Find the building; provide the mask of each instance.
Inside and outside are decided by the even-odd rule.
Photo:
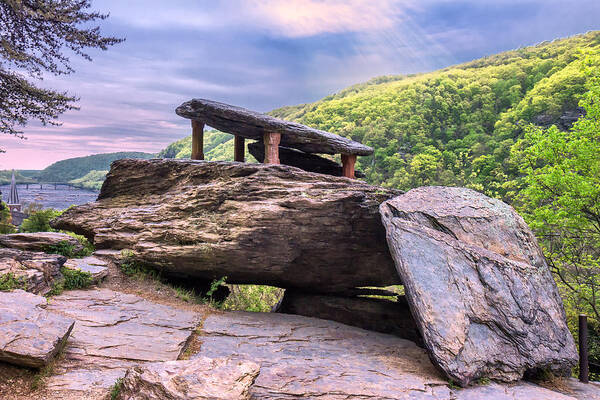
[[[19,199],[16,181],[14,170],[13,170],[7,205],[11,214],[11,223],[16,226],[20,226],[24,220],[29,216],[22,212],[22,206]]]

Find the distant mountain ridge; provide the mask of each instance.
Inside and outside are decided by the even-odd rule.
[[[110,169],[110,165],[113,161],[126,158],[147,159],[156,157],[155,154],[139,152],[118,152],[114,153],[107,153],[67,159],[56,162],[38,173],[33,177],[40,182],[55,182],[66,183],[77,179],[82,178],[92,171],[105,171]]]

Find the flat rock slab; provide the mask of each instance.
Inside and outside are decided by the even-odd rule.
[[[74,252],[79,252],[83,250],[83,247],[78,240],[66,234],[58,232],[39,232],[35,233],[22,233],[6,234],[0,235],[0,247],[14,248],[23,250],[41,252],[52,252],[52,248],[63,245],[65,243],[73,247]]]
[[[18,288],[35,294],[46,295],[52,288],[53,282],[63,277],[60,271],[61,266],[65,263],[66,257],[58,255],[37,252],[23,251],[18,249],[0,248],[0,276],[5,276],[10,275],[11,279],[17,283]]]
[[[262,140],[264,134],[276,132],[281,134],[281,146],[294,148],[309,153],[316,153],[369,155],[373,153],[373,149],[362,144],[335,134],[308,127],[304,125],[280,119],[264,114],[252,111],[239,107],[205,99],[193,99],[177,107],[176,112],[181,117],[200,121],[221,131],[252,139]]]
[[[405,287],[406,296],[427,348],[436,364],[452,379],[463,386],[478,378],[486,377],[503,381],[519,380],[528,369],[548,368],[558,375],[568,374],[578,359],[573,339],[567,327],[563,306],[555,283],[534,236],[520,216],[508,205],[468,189],[458,188],[428,187],[416,189],[382,204],[380,210],[387,233],[388,244]]]
[[[181,160],[129,160],[114,161],[97,201],[68,209],[52,222],[52,226],[85,235],[100,249],[130,249],[135,260],[160,270],[164,275],[176,278],[211,280],[225,276],[230,284],[260,284],[333,293],[364,286],[385,286],[399,284],[400,280],[389,252],[379,214],[379,205],[402,192],[369,185],[356,180],[306,172],[290,166]]]
[[[346,400],[350,399],[405,400],[473,400],[477,399],[512,400],[534,399],[539,400],[585,400],[600,399],[600,388],[597,384],[583,385],[572,379],[562,382],[566,393],[544,388],[531,383],[521,381],[509,384],[493,383],[461,389],[449,389],[447,380],[432,364],[425,351],[409,341],[390,335],[367,331],[330,321],[284,314],[235,312],[209,315],[202,325],[202,350],[191,359],[215,358],[236,361],[250,360],[260,365],[260,373],[250,390],[251,398],[284,400],[300,399]]]
[[[344,399],[350,398],[365,399],[425,398],[439,392],[447,392],[446,382],[430,362],[425,351],[409,341],[392,336],[368,331],[329,321],[284,314],[235,312],[207,317],[202,326],[202,346],[199,354],[191,357],[228,358],[235,360],[252,360],[260,365],[260,373],[250,392],[256,399],[285,399],[308,398]]]
[[[48,364],[61,348],[70,334],[74,324],[73,320],[46,310],[46,298],[20,290],[15,290],[11,292],[0,292],[0,361],[6,362],[20,366],[40,368]]]
[[[248,361],[238,361],[226,358],[222,359],[212,359],[200,357],[193,360],[152,363],[130,369],[123,380],[123,385],[118,397],[121,400],[153,400],[158,399],[181,400],[203,400],[208,399],[231,400],[250,400],[250,388],[259,373],[259,366],[255,363]]]
[[[93,289],[67,292],[52,299],[47,309],[75,319],[77,323],[65,350],[65,358],[57,368],[57,374],[48,380],[48,388],[52,390],[79,390],[83,391],[109,387],[131,367],[149,362],[176,360],[199,322],[199,317],[193,313],[147,301],[139,297],[105,289]]]
[[[96,257],[91,256],[89,257],[85,257],[81,259],[69,259],[63,266],[70,269],[89,273],[91,275],[93,283],[97,283],[103,280],[108,274],[108,262],[100,259]]]

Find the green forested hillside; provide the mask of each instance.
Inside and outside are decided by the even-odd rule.
[[[234,158],[233,135],[213,130],[204,132],[204,150],[205,160],[212,161],[232,161]],[[191,158],[191,135],[171,144],[159,153],[157,157],[166,158]],[[248,163],[257,161],[250,155],[246,148],[246,159]]]
[[[580,52],[600,49],[600,31],[508,52],[426,74],[378,78],[364,84],[356,85],[315,103],[274,110],[271,114],[281,118],[294,120],[354,139],[373,147],[375,151],[374,157],[360,157],[357,167],[366,173],[368,182],[405,189],[430,184],[470,186],[492,195],[502,197],[512,190],[510,178],[517,174],[517,170],[509,155],[511,147],[522,134],[523,126],[531,122],[544,125],[561,124],[569,125],[567,117],[577,118],[577,105],[580,97],[585,91],[586,78],[581,69]]]
[[[12,170],[3,170],[1,171],[0,172],[0,185],[3,185],[10,184],[12,179]],[[35,180],[27,176],[20,171],[15,171],[15,178],[18,184],[19,183],[30,183],[35,182]]]
[[[154,154],[139,152],[119,152],[115,153],[106,153],[68,159],[56,162],[40,172],[36,178],[42,182],[57,182],[66,183],[72,180],[83,177],[91,171],[102,171],[109,170],[112,162],[119,159],[130,158],[135,158],[148,159],[154,157]]]
[[[429,73],[403,76],[384,76],[349,88],[314,103],[280,108],[272,111],[271,115],[299,122],[357,140],[375,148],[374,157],[360,157],[356,167],[365,172],[370,183],[406,189],[433,184],[468,186],[497,197],[511,196],[515,184],[512,178],[519,174],[516,164],[510,157],[510,149],[522,135],[523,127],[530,123],[546,126],[557,124],[564,130],[579,116],[578,102],[585,89],[586,78],[581,68],[581,53],[600,50],[600,31],[586,34],[507,52]],[[205,139],[206,159],[233,159],[233,136],[212,131]],[[159,155],[166,157],[189,157],[191,150],[191,137],[171,145]]]
[[[100,190],[108,172],[108,170],[99,171],[97,170],[93,170],[80,178],[74,179],[68,182],[72,185],[76,187],[93,190]]]

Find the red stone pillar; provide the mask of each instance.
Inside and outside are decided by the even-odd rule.
[[[245,160],[245,141],[244,137],[236,135],[235,134],[234,141],[234,161],[240,162],[244,162]]]
[[[265,149],[265,153],[264,164],[280,164],[279,155],[279,146],[281,139],[281,134],[273,132],[274,133],[265,133],[263,138],[264,142]]]
[[[356,155],[350,155],[342,154],[341,156],[343,168],[343,176],[353,179],[355,179],[355,164],[357,157]]]
[[[191,160],[204,160],[203,145],[203,141],[204,123],[194,120],[191,121],[192,127],[192,147]]]

